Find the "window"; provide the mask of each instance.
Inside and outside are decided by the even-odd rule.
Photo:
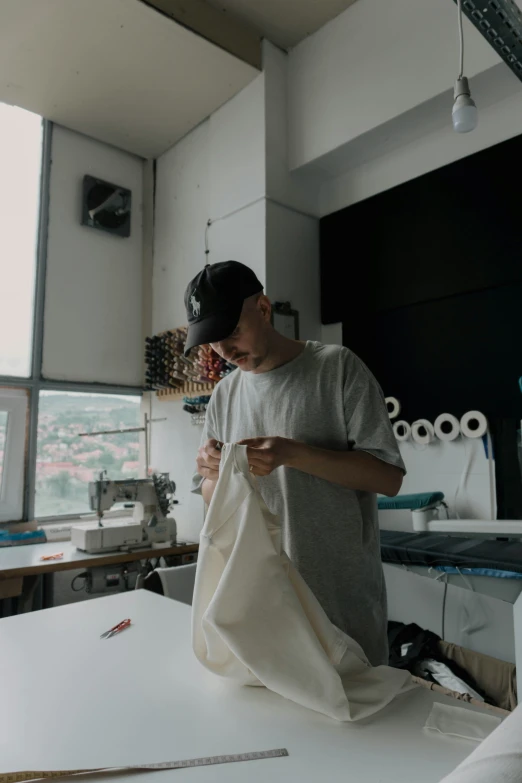
[[[89,512],[87,484],[98,476],[100,470],[105,469],[110,479],[139,478],[139,432],[98,435],[90,437],[81,436],[80,433],[135,428],[140,427],[140,397],[132,396],[76,393],[53,391],[41,391],[40,396],[38,426],[35,510],[36,518]]]
[[[7,411],[0,411],[0,494],[2,490],[3,469],[6,445],[7,434],[8,418],[9,415]]]
[[[60,516],[75,516],[88,512],[87,483],[104,468],[113,479],[139,477],[139,432],[80,437],[81,432],[141,427],[140,414],[141,389],[90,383],[72,383],[42,378],[44,287],[46,272],[46,237],[50,174],[52,124],[27,111],[0,103],[0,326],[0,523]]]
[[[35,278],[42,148],[42,122],[40,117],[16,107],[0,104],[0,177],[2,185],[0,191],[0,373],[5,376],[30,377],[31,359]]]
[[[24,468],[27,414],[28,410],[28,394],[27,390],[3,388],[0,392],[0,521],[8,521],[21,518],[23,509],[24,473]]]

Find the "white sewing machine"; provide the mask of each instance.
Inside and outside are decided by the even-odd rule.
[[[175,484],[169,478],[168,474],[156,474],[148,479],[128,479],[112,481],[103,478],[103,471],[98,481],[90,482],[88,487],[90,508],[97,512],[97,522],[90,522],[74,525],[71,530],[71,543],[78,548],[92,554],[121,550],[128,550],[175,542],[176,538],[176,524],[174,519],[167,517],[174,503]],[[123,524],[118,520],[108,520],[103,524],[103,514],[112,508],[114,504],[123,502],[134,505],[133,522],[129,524]]]

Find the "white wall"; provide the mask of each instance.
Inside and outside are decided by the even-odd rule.
[[[412,441],[401,442],[399,446],[407,471],[401,490],[401,494],[409,494],[438,491],[443,492],[448,509],[450,518],[490,520],[496,518],[496,500],[494,487],[490,486],[489,465],[482,439],[459,438],[451,442],[442,442],[436,439],[430,445],[419,445]],[[381,529],[411,531],[413,527],[411,511],[405,510],[379,511],[379,520]]]
[[[264,78],[261,74],[253,83],[157,160],[156,204],[153,283],[153,333],[186,324],[186,315],[183,300],[186,285],[205,265],[204,240],[206,221],[235,213],[219,219],[209,228],[209,263],[232,259],[242,261],[252,267],[264,284],[266,279],[266,223],[264,145]],[[153,417],[166,417],[167,421],[153,425],[151,449],[151,467],[170,472],[178,487],[177,496],[180,502],[175,511],[180,539],[197,540],[203,519],[203,502],[189,491],[202,427],[192,425],[190,416],[182,410],[182,402],[160,402],[153,396]]]
[[[287,76],[288,56],[265,40],[263,47],[263,61],[265,85],[265,112],[266,144],[265,153],[267,209],[266,216],[267,234],[266,255],[267,293],[272,301],[291,301],[293,308],[299,310],[300,320],[300,336],[304,339],[321,340],[320,312],[319,239],[319,223],[316,217],[320,194],[319,181],[316,175],[305,172],[291,172],[289,168],[288,129],[287,125],[288,103],[288,89]]]
[[[335,323],[333,324],[326,324],[321,326],[321,341],[325,344],[334,344],[341,345],[343,344],[342,323]]]
[[[445,640],[488,655],[513,663],[515,662],[515,648],[512,605],[503,601],[474,593],[466,588],[448,585],[445,615]],[[406,571],[408,570],[385,563],[384,567],[388,596],[389,619],[406,623],[417,623],[420,627],[429,629],[438,634],[442,634],[443,583]]]
[[[311,215],[317,215],[322,177],[315,174],[301,171],[291,172],[289,163],[291,156],[288,122],[289,91],[288,78],[288,55],[265,40],[263,46],[263,62],[265,89],[266,165],[266,196],[279,203]]]
[[[289,120],[291,167],[296,168],[312,161],[368,132],[452,87],[456,77],[457,61],[457,13],[455,5],[449,0],[365,0],[349,7],[346,11],[296,47],[289,56]],[[500,60],[492,49],[465,18],[466,52],[466,74],[470,77],[495,65]]]
[[[378,148],[367,141],[365,152],[368,160],[358,165],[355,156],[353,165],[337,176],[326,175],[321,183],[318,211],[321,215],[329,214],[351,204],[369,197],[522,133],[522,85],[503,64],[490,70],[487,75],[477,80],[473,91],[479,110],[479,125],[473,132],[463,135],[455,133],[452,128],[450,115],[451,95],[444,101],[435,100],[395,121],[392,127],[386,127],[386,136],[389,150],[382,145]],[[419,131],[422,122],[424,133]]]
[[[260,74],[254,81],[209,118],[209,172],[210,218],[214,219],[238,209],[251,202],[264,196],[266,187],[265,158],[265,121],[264,102],[265,80],[264,74]],[[211,262],[222,259],[213,258]]]
[[[267,201],[267,235],[266,256],[267,294],[272,301],[291,301],[292,307],[299,311],[300,329],[300,339],[321,340],[320,305],[319,293],[320,289],[319,260],[319,225],[317,219],[300,214],[295,210]]]
[[[122,385],[142,385],[142,160],[138,158],[55,125],[53,130],[50,190],[43,360],[43,373],[45,378],[74,381],[98,382]],[[132,191],[132,214],[131,237],[124,239],[80,225],[83,174],[88,174],[128,188]]]

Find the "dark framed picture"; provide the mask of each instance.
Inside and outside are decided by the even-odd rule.
[[[86,174],[83,179],[81,224],[86,226],[94,228],[122,237],[130,237],[131,213],[131,190],[122,187],[93,177]]]

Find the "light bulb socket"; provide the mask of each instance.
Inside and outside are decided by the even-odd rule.
[[[456,80],[454,88],[454,100],[461,96],[466,96],[471,99],[471,94],[467,77],[462,76]]]
[[[461,77],[455,81],[454,96],[454,102],[452,110],[452,119],[454,130],[460,133],[466,133],[473,130],[477,125],[477,108],[475,103],[471,97],[468,80],[466,77]]]

